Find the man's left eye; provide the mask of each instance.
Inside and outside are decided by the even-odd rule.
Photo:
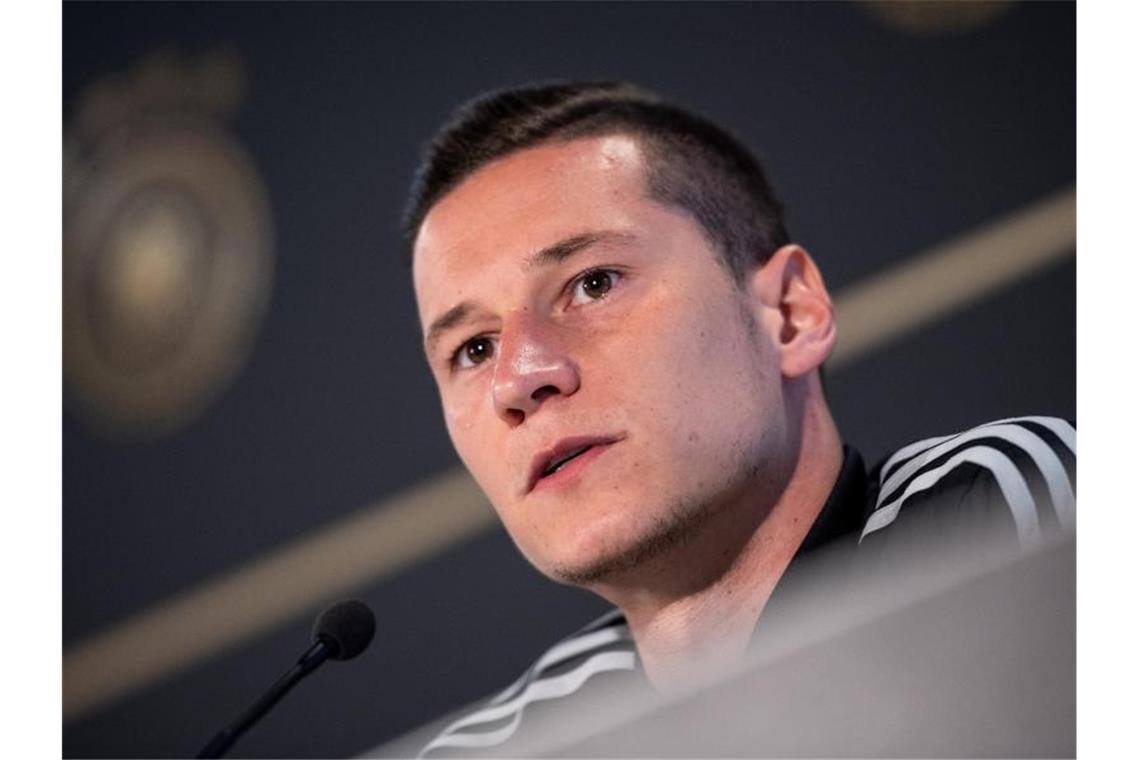
[[[584,274],[574,283],[572,295],[572,303],[580,304],[603,299],[622,276],[613,270],[593,270]]]

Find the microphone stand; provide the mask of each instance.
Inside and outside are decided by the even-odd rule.
[[[237,739],[275,705],[303,678],[327,660],[332,653],[331,647],[322,640],[318,640],[300,657],[296,664],[275,682],[266,693],[235,721],[215,735],[198,754],[196,758],[221,758],[232,746]]]

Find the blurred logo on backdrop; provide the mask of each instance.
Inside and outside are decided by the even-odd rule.
[[[65,129],[63,203],[63,362],[67,405],[96,431],[111,437],[153,437],[171,433],[190,423],[221,393],[242,366],[256,334],[272,283],[272,222],[266,190],[251,159],[225,125],[245,94],[245,73],[240,61],[231,52],[215,50],[192,59],[165,51],[143,60],[132,72],[95,81],[81,96]]]
[[[930,36],[967,31],[986,25],[1008,13],[1014,6],[1013,0],[860,0],[859,5],[878,20],[897,30],[920,36]]]

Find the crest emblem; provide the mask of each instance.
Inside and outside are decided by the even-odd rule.
[[[67,401],[72,409],[101,432],[115,436],[156,436],[174,431],[202,412],[240,369],[257,330],[272,283],[272,225],[266,192],[251,158],[227,130],[224,119],[239,105],[245,81],[239,60],[230,55],[215,51],[194,62],[166,54],[150,58],[124,79],[98,81],[84,93],[64,138],[63,365]]]

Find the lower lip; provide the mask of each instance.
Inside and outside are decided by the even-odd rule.
[[[560,470],[538,480],[533,487],[532,492],[559,488],[567,485],[577,478],[590,464],[609,449],[613,443],[595,445],[583,453],[568,462]]]

